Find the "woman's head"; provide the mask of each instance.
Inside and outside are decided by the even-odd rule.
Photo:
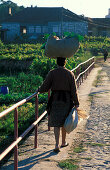
[[[66,58],[58,57],[57,60],[57,65],[60,66],[64,66],[66,63]]]

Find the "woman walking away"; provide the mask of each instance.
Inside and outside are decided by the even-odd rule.
[[[59,140],[60,134],[60,127],[62,130],[62,140],[61,147],[69,146],[68,145],[68,143],[66,141],[66,132],[63,126],[64,126],[65,119],[66,119],[70,111],[73,106],[77,109],[79,107],[79,103],[78,98],[77,91],[74,74],[69,70],[65,68],[66,59],[61,57],[58,57],[57,60],[57,68],[53,70],[52,71],[51,69],[46,78],[41,86],[37,91],[40,93],[48,92],[49,89],[51,89],[51,96],[48,103],[47,107],[47,111],[49,115],[49,120],[48,124],[50,127],[54,127],[55,142],[55,147],[54,152],[59,152],[60,150]]]

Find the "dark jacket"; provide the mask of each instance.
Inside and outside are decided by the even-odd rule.
[[[55,69],[50,71],[46,77],[46,78],[43,83],[39,89],[40,94],[41,93],[48,92],[49,88],[50,89],[53,91],[66,91],[70,92],[71,99],[74,103],[75,107],[76,105],[80,105],[79,104],[78,98],[76,85],[75,80],[74,73],[64,67],[60,67],[59,65],[59,67]]]

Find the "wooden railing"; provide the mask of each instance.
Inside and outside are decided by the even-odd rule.
[[[4,117],[5,116],[10,113],[10,112],[14,110],[14,141],[5,151],[1,153],[0,158],[0,162],[14,147],[14,169],[17,170],[18,168],[18,144],[34,127],[35,129],[35,136],[34,145],[36,149],[37,147],[37,140],[38,124],[47,113],[46,110],[39,118],[38,115],[38,95],[39,94],[35,93],[33,94],[25,99],[24,99],[19,102],[15,104],[9,108],[0,113],[0,118]],[[35,122],[33,122],[31,126],[29,126],[18,138],[18,107],[22,105],[33,98],[35,97]],[[90,72],[94,66],[94,57],[93,57],[88,60],[87,61],[80,64],[75,68],[72,70],[70,71],[74,72],[78,88],[83,81],[83,80],[87,78],[87,76]],[[48,100],[50,96],[50,90],[48,93]],[[49,130],[50,130],[49,126],[48,129]]]
[[[74,72],[77,85],[78,88],[80,84],[81,86],[81,82],[82,83],[84,79],[86,79],[88,75],[93,68],[95,63],[94,58],[94,57],[91,58],[84,62],[79,64],[77,67],[70,71]]]

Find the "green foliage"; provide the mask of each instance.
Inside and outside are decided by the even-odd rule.
[[[19,94],[17,94],[17,98],[17,100],[16,98],[16,95],[8,94],[5,95],[1,94],[0,95],[0,105],[4,104],[2,103],[8,104],[15,103],[15,101],[17,101],[18,98],[19,100]]]
[[[2,41],[0,39],[0,49],[4,48],[4,45]]]
[[[93,37],[89,36],[91,37],[85,36],[85,38],[82,44],[83,44],[83,48],[85,49],[89,49],[87,50],[91,51],[92,55],[97,56],[101,54],[102,54],[103,50],[103,49],[107,49],[108,52],[110,52],[110,47],[109,49],[110,43],[110,38],[106,37],[100,37],[102,36],[98,37]]]
[[[6,95],[0,94],[0,105],[4,104],[9,105],[7,104],[15,103],[23,99],[23,98],[27,98],[29,96],[33,93],[34,93],[36,89],[40,86],[43,80],[43,78],[41,76],[32,74],[26,74],[22,72],[16,76],[8,76],[10,77],[5,76],[1,76],[0,79],[0,86],[8,86],[9,88],[9,94]],[[43,103],[47,102],[47,94],[39,94],[39,103]],[[36,100],[32,99],[30,100],[33,102]]]
[[[54,59],[50,59],[44,56],[44,49],[41,49],[42,44],[36,43],[38,44],[6,44],[4,45],[0,40],[1,45],[0,52],[0,57],[4,59],[7,58],[14,61],[15,59],[15,63],[17,63],[17,59],[24,62],[24,58],[30,61],[32,61],[30,68],[28,66],[28,72],[30,69],[30,73],[22,73],[18,74],[18,69],[17,72],[17,76],[10,76],[3,79],[1,76],[0,81],[0,86],[5,85],[9,86],[10,94],[17,93],[33,93],[42,82],[45,78],[48,73],[50,69],[52,69],[56,68],[56,60]],[[85,38],[80,44],[80,48],[76,54],[71,58],[67,58],[67,60],[66,67],[71,70],[72,69],[82,62],[83,62],[89,58],[92,57],[92,53],[96,51],[95,55],[99,55],[99,52],[100,54],[102,48],[108,48],[110,44],[110,40],[109,38],[97,37],[89,37],[85,36]],[[15,72],[15,70],[21,67],[22,63],[19,65],[15,67],[9,62],[10,64],[9,63],[10,68],[6,71],[10,72],[12,66]],[[4,67],[8,68],[8,64],[4,63]],[[9,97],[10,101],[14,101],[13,97]],[[21,70],[25,69],[25,67],[23,67],[22,66]],[[49,36],[45,34],[46,38]],[[26,64],[23,62],[23,66]],[[2,72],[3,68],[1,68]]]
[[[77,56],[75,56],[71,58],[67,58],[66,61],[66,68],[70,70],[71,70],[76,67],[76,62]]]
[[[41,60],[45,58],[44,51],[45,50],[44,48],[45,44],[42,44],[44,45],[38,43],[36,44],[25,44],[27,43],[21,44],[6,44],[4,45],[1,41],[0,52],[0,59],[7,59],[5,58],[11,59],[15,59],[19,60],[30,59],[40,58]],[[110,44],[110,40],[109,38],[99,37],[87,37],[86,35],[82,41],[81,39],[80,48],[76,54],[73,57],[76,55],[79,57],[80,57],[86,53],[84,52],[88,52],[88,51],[92,53],[92,55],[96,54],[97,55],[103,51],[101,50],[107,48],[108,52],[110,50],[109,48]],[[44,35],[44,39],[46,40],[49,35]],[[65,33],[65,36],[69,34]]]
[[[4,148],[6,148],[14,139],[14,111],[11,112],[7,115],[1,119],[0,120],[0,151],[4,150]],[[26,130],[35,120],[35,105],[34,105],[30,102],[25,104],[20,107],[19,106],[18,115],[18,129],[19,135],[25,131],[23,130]],[[45,104],[39,104],[39,116],[42,114],[45,109]],[[8,106],[5,106],[5,105],[0,107],[0,112],[4,110],[10,106],[6,107]]]
[[[59,161],[59,165],[61,168],[65,168],[71,170],[76,170],[80,167],[79,166],[75,164],[79,161],[78,160],[70,159],[66,159],[68,160],[64,160],[60,162]]]
[[[87,143],[85,144],[93,146],[97,146],[101,147],[106,145],[107,144],[98,143],[94,143],[90,142],[92,143]]]
[[[50,35],[51,34],[45,34],[44,37],[45,40],[47,40]]]
[[[46,103],[47,103],[48,99],[48,93],[42,93],[44,94],[39,94],[38,97],[39,103],[43,103],[41,104]]]
[[[3,44],[1,49],[0,47],[0,59],[15,59],[20,60],[29,59],[29,58],[31,59],[35,58],[39,55],[43,56],[41,55],[43,55],[43,50],[39,49],[41,48],[41,44],[37,43],[38,44],[5,44],[3,47]]]
[[[39,74],[42,78],[43,76],[43,80],[44,79],[50,70],[56,67],[56,60],[54,59],[50,59],[46,57],[38,56],[38,57],[34,59],[31,65],[30,69],[33,73],[34,71],[34,74]]]
[[[74,148],[74,152],[76,153],[80,153],[86,150],[84,149],[82,144],[81,143],[78,147]]]
[[[14,104],[30,96],[31,95],[33,94],[31,93],[23,93],[25,94],[17,93],[14,93],[10,94],[5,94],[7,95],[0,94],[0,105],[6,104],[4,105]],[[42,103],[47,103],[48,98],[48,94],[46,93],[44,94],[39,94],[39,101],[40,105]],[[34,103],[35,102],[35,98],[31,99],[31,102]]]
[[[5,105],[14,104],[20,101],[25,98],[26,98],[31,95],[31,93],[27,93],[23,94],[19,93],[15,93],[11,94],[5,94],[7,95],[0,94],[0,105],[7,104]]]
[[[9,14],[8,16],[8,8],[11,7],[12,11],[12,13],[13,15],[18,12],[24,9],[24,7],[22,6],[18,7],[20,6],[16,6],[18,5],[16,4],[11,1],[1,1],[0,4],[0,22],[1,22],[8,18]]]
[[[65,37],[74,37],[78,38],[79,41],[83,41],[84,39],[84,37],[78,34],[76,34],[72,32],[71,33],[69,32],[64,32],[63,35]]]
[[[40,86],[43,80],[41,76],[40,75],[26,74],[22,72],[23,73],[21,73],[16,77],[8,77],[7,80],[7,84],[10,90],[10,93],[16,92],[19,93],[34,93],[36,89]]]

